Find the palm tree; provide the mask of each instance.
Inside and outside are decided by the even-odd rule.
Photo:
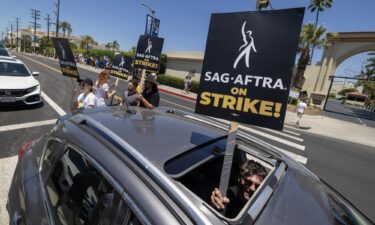
[[[114,40],[111,44],[112,44],[112,47],[113,51],[118,50],[119,50],[119,46],[120,47],[118,42],[116,41],[118,40]]]
[[[319,14],[320,12],[324,11],[324,9],[333,7],[332,6],[332,1],[334,0],[311,0],[311,2],[308,8],[312,13],[316,11],[316,15],[315,26],[316,28],[318,26]],[[311,59],[312,59],[314,51],[315,45],[312,46],[311,55]]]
[[[298,48],[300,56],[298,62],[296,75],[293,84],[294,87],[301,89],[305,80],[304,76],[303,76],[307,65],[308,65],[310,58],[310,49],[313,45],[319,48],[327,45],[330,35],[327,35],[324,39],[323,35],[324,35],[327,29],[322,26],[316,27],[313,23],[308,23],[303,26],[299,42],[299,48]]]
[[[68,38],[69,38],[72,32],[72,28],[70,24],[69,24],[67,28]]]
[[[82,40],[81,43],[80,47],[83,49],[86,48],[87,52],[89,49],[89,45],[92,44],[96,44],[96,42],[91,36],[87,35],[85,35]]]
[[[71,29],[70,26],[70,25],[68,22],[64,21],[63,21],[60,26],[61,26],[61,27],[63,31],[63,37],[65,37],[66,31],[70,32],[67,30]]]
[[[105,46],[106,49],[109,50],[111,49],[112,45],[111,43],[107,43]]]

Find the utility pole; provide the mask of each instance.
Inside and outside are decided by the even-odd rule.
[[[13,24],[11,24],[11,35],[10,33],[11,37],[11,45],[13,45]]]
[[[47,13],[47,18],[44,19],[47,21],[47,39],[49,42],[50,34],[49,36],[50,30],[50,26],[52,22],[51,21],[50,15],[48,14]]]
[[[2,30],[2,39],[0,40],[4,41],[4,32]]]
[[[59,28],[59,23],[60,7],[60,0],[57,0],[57,3],[55,4],[56,6],[56,13],[55,11],[56,19],[56,38],[58,38]]]
[[[33,29],[34,29],[33,42],[34,43],[33,47],[33,51],[35,54],[36,41],[37,43],[36,29],[41,27],[39,23],[36,22],[40,19],[40,11],[35,9],[31,9],[31,18],[34,20],[29,22],[32,23]]]
[[[9,29],[7,26],[6,39],[7,44],[9,44]]]
[[[16,50],[18,53],[19,49],[18,51],[19,47],[19,26],[20,18],[18,17],[14,18],[16,19]]]

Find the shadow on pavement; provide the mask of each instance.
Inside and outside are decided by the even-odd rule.
[[[44,105],[44,103],[42,101],[41,103],[34,105],[16,104],[11,104],[1,105],[0,108],[0,112],[5,112],[20,111],[33,109],[37,109],[43,107]]]
[[[325,109],[327,110],[324,111],[331,113],[342,115],[354,118],[359,118],[369,120],[375,121],[375,114],[369,111],[367,114],[364,110],[352,109],[353,113],[353,114],[348,113],[344,113],[330,110]]]

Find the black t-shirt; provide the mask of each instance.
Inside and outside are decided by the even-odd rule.
[[[229,198],[230,202],[226,205],[225,212],[225,216],[228,218],[235,218],[245,205],[247,203],[240,200],[242,199],[240,199],[237,186],[233,186],[235,187],[230,187],[227,192],[227,198]]]
[[[152,89],[153,90],[149,92],[148,93],[145,89],[142,94],[145,99],[151,104],[155,107],[158,107],[159,105],[160,100],[160,96],[158,90]],[[145,106],[141,100],[140,105],[141,107],[145,107]]]

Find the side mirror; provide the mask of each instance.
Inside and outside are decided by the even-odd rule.
[[[39,76],[41,74],[38,72],[32,72],[32,75],[35,76]]]

